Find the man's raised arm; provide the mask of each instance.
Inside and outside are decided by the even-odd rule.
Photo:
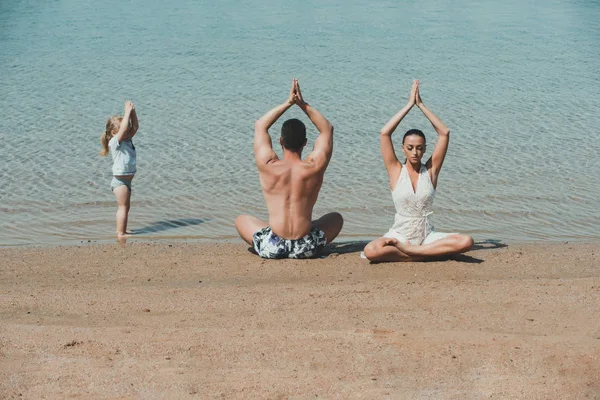
[[[255,126],[254,147],[255,159],[258,166],[264,165],[270,162],[278,159],[278,158],[272,147],[272,142],[268,130],[281,116],[286,111],[293,105],[296,103],[295,87],[296,81],[294,78],[289,96],[286,102],[273,108],[255,122]]]
[[[304,101],[300,90],[299,83],[295,79],[295,103],[303,110],[320,133],[315,142],[313,150],[309,156],[311,158],[316,162],[319,167],[326,167],[330,160],[333,148],[333,125],[318,111]]]

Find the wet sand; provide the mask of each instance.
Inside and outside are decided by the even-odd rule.
[[[134,243],[126,245],[92,245],[68,247],[0,249],[0,398],[112,398],[244,398],[543,399],[600,399],[600,244],[555,244],[503,245],[487,243],[453,260],[420,263],[370,264],[358,256],[364,242],[333,245],[327,257],[315,260],[260,260],[241,244]]]

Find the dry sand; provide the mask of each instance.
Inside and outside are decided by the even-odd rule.
[[[138,243],[73,247],[0,249],[0,398],[87,398],[213,398],[516,399],[600,399],[600,244],[546,244],[501,246],[489,243],[453,260],[424,263],[370,264],[357,255],[362,245],[349,243],[331,246],[329,257],[315,260],[262,260],[251,254],[243,244]]]

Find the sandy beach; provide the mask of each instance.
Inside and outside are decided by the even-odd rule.
[[[0,248],[0,398],[52,399],[65,398],[216,398],[513,399],[600,399],[600,245],[571,243],[512,245],[481,243],[475,249],[452,260],[423,263],[370,264],[358,256],[363,244],[350,242],[331,245],[326,257],[314,260],[262,260],[251,254],[245,244],[142,243],[41,248]]]

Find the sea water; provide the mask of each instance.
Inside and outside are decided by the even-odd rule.
[[[379,129],[406,103],[413,78],[420,79],[423,102],[451,129],[450,145],[440,178],[432,217],[437,231],[470,233],[476,240],[525,241],[600,240],[600,139],[600,2],[596,1],[392,1],[199,1],[143,2],[54,0],[43,2],[16,0],[0,2],[0,245],[59,244],[114,240],[116,201],[110,189],[111,159],[97,155],[107,116],[122,113],[125,99],[134,100],[141,124],[134,141],[138,155],[129,226],[144,239],[236,239],[233,221],[240,212],[267,218],[252,151],[254,120],[287,98],[292,78],[298,77],[305,99],[331,121],[335,127],[334,151],[314,215],[339,210],[346,219],[341,239],[380,237],[392,224],[395,212],[379,147]],[[415,107],[398,128],[393,140],[400,158],[401,135],[411,127],[426,131],[429,157],[434,147],[437,133]],[[318,133],[298,108],[292,108],[270,129],[278,153],[278,132],[284,118],[299,117],[308,125],[309,149]]]

